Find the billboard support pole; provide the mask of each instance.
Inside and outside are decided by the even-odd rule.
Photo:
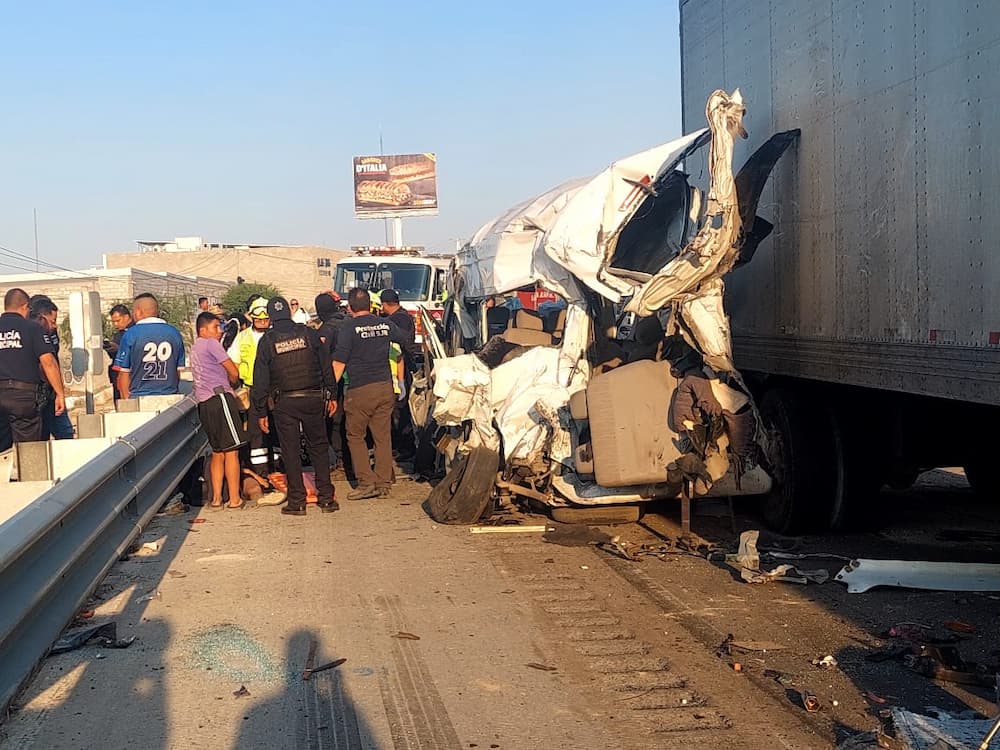
[[[393,240],[393,244],[392,246],[398,249],[403,247],[402,230],[402,218],[397,216],[392,218]]]

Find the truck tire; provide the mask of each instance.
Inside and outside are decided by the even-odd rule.
[[[425,508],[434,520],[443,524],[474,524],[483,517],[491,503],[498,464],[498,454],[487,448],[479,447],[459,455],[444,478],[432,489],[425,503]]]
[[[639,505],[585,506],[559,506],[550,508],[550,514],[553,520],[565,524],[609,525],[633,523],[639,520],[641,513]]]
[[[776,387],[766,392],[760,403],[761,416],[771,438],[771,451],[767,458],[774,481],[773,489],[761,499],[760,509],[766,525],[777,533],[790,534],[823,529],[829,524],[836,486],[838,459],[830,411],[821,398],[810,398],[806,392],[786,387]]]
[[[831,416],[835,449],[835,464],[836,478],[826,527],[835,530],[876,530],[885,525],[886,519],[879,509],[878,497],[882,484],[882,473],[884,454],[884,447],[872,425],[851,419],[848,411],[841,411]]]
[[[963,468],[968,482],[974,493],[980,498],[986,500],[996,500],[1000,494],[1000,475],[997,468],[991,465],[987,460],[970,459]]]

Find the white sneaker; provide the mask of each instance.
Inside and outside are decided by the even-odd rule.
[[[263,494],[257,501],[257,506],[274,506],[282,504],[286,501],[286,493],[279,491],[273,491]]]

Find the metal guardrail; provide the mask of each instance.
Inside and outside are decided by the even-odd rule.
[[[207,444],[193,399],[185,398],[97,455],[93,460],[61,481],[0,527],[0,721],[55,641],[111,567],[151,519]]]

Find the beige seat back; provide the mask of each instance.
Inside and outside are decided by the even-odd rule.
[[[518,327],[520,328],[509,328],[504,333],[502,338],[511,343],[524,346],[548,346],[552,345],[552,337],[544,331]]]

